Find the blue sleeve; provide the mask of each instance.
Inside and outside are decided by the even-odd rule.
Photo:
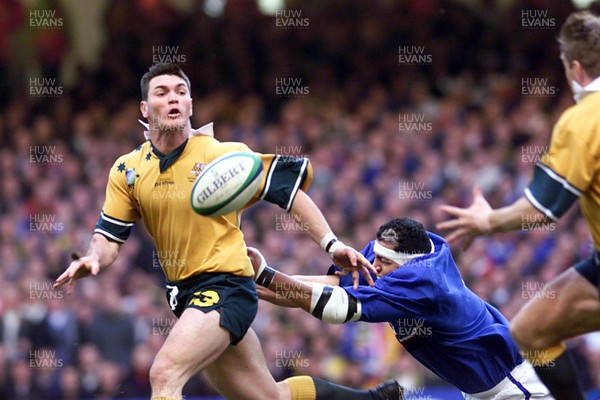
[[[358,299],[361,304],[361,316],[360,321],[369,322],[395,322],[403,318],[420,318],[434,315],[437,306],[434,301],[435,297],[435,289],[433,277],[428,271],[413,268],[405,270],[399,269],[377,280],[374,287],[366,285],[354,290],[351,284],[343,287],[348,293]]]
[[[361,252],[369,262],[373,263],[375,256],[373,251],[374,241],[372,241],[366,245]],[[340,277],[339,286],[353,286],[352,276],[349,274]],[[341,271],[341,269],[334,264],[332,264],[327,271],[326,275],[335,275],[335,271]],[[368,283],[361,273],[359,281],[359,285],[368,285]],[[371,276],[374,281],[377,280],[377,276],[371,273]]]

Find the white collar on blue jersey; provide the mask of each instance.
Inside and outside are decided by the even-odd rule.
[[[197,129],[192,129],[188,137],[191,138],[195,136],[202,135],[212,137],[214,137],[213,121]],[[144,132],[144,136],[146,140],[150,140],[149,124],[143,121],[138,119],[138,122],[143,125],[146,129]]]
[[[426,255],[426,253],[408,253],[398,252],[383,246],[376,239],[373,250],[376,255],[390,260],[400,265],[404,265],[411,260]],[[432,254],[434,251],[434,245],[431,239],[429,239],[431,248],[430,252],[427,254]]]

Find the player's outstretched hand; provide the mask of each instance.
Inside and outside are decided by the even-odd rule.
[[[351,247],[344,245],[336,249],[334,253],[333,260],[336,265],[344,271],[351,271],[353,280],[353,286],[355,290],[358,289],[359,281],[359,271],[365,278],[370,286],[374,286],[374,282],[369,272],[370,271],[377,275],[376,269],[372,265],[362,254]]]
[[[461,241],[463,242],[462,249],[467,249],[477,236],[487,234],[491,232],[490,220],[490,216],[493,210],[482,194],[480,189],[477,185],[473,190],[473,203],[467,208],[463,208],[447,205],[441,205],[440,210],[456,218],[455,219],[436,224],[437,229],[450,231],[446,236],[446,240],[450,243]]]
[[[86,256],[80,258],[77,254],[73,253],[71,257],[73,260],[67,269],[56,280],[53,286],[55,289],[60,287],[67,283],[68,283],[68,289],[67,294],[69,295],[73,292],[75,281],[86,277],[90,275],[97,275],[100,270],[99,260],[97,256]]]

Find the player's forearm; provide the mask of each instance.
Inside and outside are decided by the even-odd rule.
[[[260,273],[257,279],[258,284],[266,287],[275,293],[277,297],[282,297],[289,301],[293,301],[301,308],[322,321],[334,324],[339,324],[360,319],[362,314],[360,302],[355,296],[349,295],[345,289],[338,286],[331,286],[319,283],[309,283],[298,280],[277,271],[267,266]]]
[[[101,270],[112,264],[117,257],[121,246],[117,242],[109,241],[105,236],[96,233],[92,237],[86,255],[97,259]]]
[[[273,291],[260,285],[257,286],[257,292],[259,299],[267,301],[278,306],[292,308],[297,308],[300,306],[291,300],[299,296],[306,296],[304,292],[296,293],[293,289],[294,285],[280,284],[279,287],[279,293]],[[334,275],[321,275],[315,276],[297,275],[289,277],[298,281],[310,283],[314,282],[332,286],[339,286],[339,277]]]
[[[290,307],[288,304],[293,304],[293,307],[299,307],[306,311],[310,312],[311,310],[312,287],[311,283],[300,281],[278,271],[274,271],[274,276],[271,282],[268,286],[269,291],[272,293],[271,297],[272,303],[283,306]]]
[[[521,197],[514,203],[508,206],[497,209],[492,212],[489,218],[490,228],[490,233],[527,229],[530,224],[528,223],[539,222],[545,223],[551,221],[546,219],[546,217],[535,208],[525,197]]]
[[[278,306],[282,307],[293,308],[297,308],[299,307],[296,303],[281,295],[272,291],[267,288],[261,286],[257,286],[257,292],[259,299],[266,301]]]
[[[301,226],[306,227],[306,231],[310,238],[316,243],[320,245],[321,240],[328,234],[332,232],[324,216],[320,210],[308,195],[300,189],[297,193],[289,213],[294,217],[295,221]]]

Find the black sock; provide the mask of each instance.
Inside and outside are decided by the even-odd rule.
[[[332,383],[319,378],[313,377],[316,391],[316,400],[378,400],[374,394],[367,390],[357,390]]]
[[[586,400],[579,382],[578,375],[575,369],[569,350],[567,350],[548,365],[535,366],[535,370],[540,380],[544,383],[556,400]]]

